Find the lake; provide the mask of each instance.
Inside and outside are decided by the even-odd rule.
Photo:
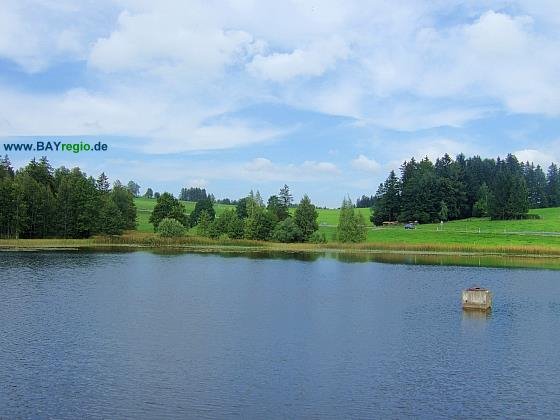
[[[490,268],[389,263],[300,255],[269,258],[207,254],[160,254],[142,251],[122,253],[88,252],[0,252],[0,417],[46,418],[339,418],[558,417],[560,413],[560,272],[549,270]],[[462,312],[460,305],[460,289],[474,285],[489,287],[494,294],[494,307],[490,314]]]

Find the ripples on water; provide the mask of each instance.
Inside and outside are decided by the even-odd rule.
[[[452,417],[557,417],[560,412],[560,281],[558,272],[543,270],[499,269],[341,262],[331,258],[267,259],[205,255],[160,255],[140,252],[132,253],[0,253],[0,417],[220,418],[239,417],[249,418]],[[484,285],[494,292],[494,310],[488,314],[467,313],[460,310],[460,289],[476,284]]]

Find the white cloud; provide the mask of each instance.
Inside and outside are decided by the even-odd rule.
[[[115,134],[142,138],[144,150],[151,153],[230,148],[257,144],[281,137],[288,130],[239,117],[224,117],[268,101],[330,115],[347,116],[362,125],[412,131],[443,126],[461,127],[468,122],[500,112],[560,115],[559,55],[560,35],[556,28],[556,3],[519,0],[510,8],[503,0],[470,2],[459,6],[446,2],[420,2],[409,0],[374,2],[327,0],[319,3],[289,2],[224,1],[219,6],[200,0],[163,0],[159,1],[103,0],[97,2],[6,0],[0,5],[0,56],[15,63],[28,72],[40,72],[60,62],[88,63],[87,78],[94,81],[80,88],[49,95],[24,93],[0,87],[0,135]]]
[[[54,63],[82,60],[86,53],[88,45],[107,29],[111,22],[110,16],[114,11],[114,6],[110,0],[101,0],[89,4],[85,2],[78,4],[70,0],[51,1],[13,0],[3,0],[0,4],[0,57],[13,61],[24,71],[28,73],[36,73],[44,70]]]
[[[324,114],[354,118],[360,121],[364,121],[363,106],[364,94],[360,87],[353,82],[349,81],[333,81],[327,84],[323,84],[317,87],[312,87],[305,90],[297,88],[285,92],[283,97],[286,102],[295,107],[305,109],[311,109]]]
[[[536,165],[540,165],[546,172],[546,168],[553,162],[557,163],[559,161],[556,154],[557,150],[544,152],[540,150],[534,149],[524,149],[513,152],[520,162],[528,162],[533,163]]]
[[[472,143],[453,139],[439,138],[418,138],[409,140],[396,142],[393,146],[388,148],[388,153],[397,159],[391,158],[384,166],[384,170],[396,170],[401,166],[404,161],[409,161],[413,156],[417,161],[426,157],[434,163],[439,158],[447,153],[453,160],[459,153],[463,153],[467,157],[472,155],[478,153],[486,157],[491,155],[485,153],[484,147],[474,146]]]
[[[414,35],[408,39],[396,38],[364,60],[365,65],[370,71],[372,87],[380,95],[393,95],[404,92],[432,100],[442,98],[456,99],[459,95],[462,100],[463,114],[467,113],[472,106],[469,102],[489,99],[501,103],[504,108],[512,112],[560,114],[560,89],[554,81],[560,68],[560,63],[554,59],[560,47],[560,40],[554,35],[545,36],[538,32],[534,19],[526,15],[514,16],[489,10],[482,13],[473,22],[449,27],[417,27]]]
[[[489,115],[494,110],[488,107],[482,107],[476,106],[470,107],[466,107],[458,105],[451,106],[438,103],[434,103],[425,100],[419,101],[402,100],[397,102],[391,101],[386,104],[382,103],[377,106],[378,112],[374,115],[369,116],[363,120],[363,122],[391,129],[406,131],[414,131],[436,127],[442,127],[446,126],[455,127],[460,127],[470,121]]]
[[[206,188],[208,185],[208,181],[204,179],[191,179],[188,183],[189,188],[190,187],[201,188]]]
[[[311,173],[319,173],[335,175],[340,173],[340,172],[335,164],[328,162],[305,161],[301,166],[302,169]]]
[[[338,178],[341,174],[337,166],[329,162],[306,161],[298,164],[294,163],[280,164],[265,158],[259,157],[246,162],[240,162],[220,163],[213,160],[202,160],[192,161],[186,164],[184,160],[165,159],[161,160],[155,158],[147,162],[135,160],[115,159],[110,160],[106,163],[115,168],[123,179],[145,179],[149,177],[150,182],[167,182],[172,181],[176,182],[190,179],[190,186],[207,186],[212,180],[231,181],[246,181],[257,184],[271,181],[286,182],[303,182]]]
[[[44,60],[39,54],[39,39],[27,35],[27,32],[32,30],[25,23],[18,11],[14,2],[9,1],[1,6],[0,15],[0,56],[11,59],[27,71],[30,72],[38,71],[45,66]]]
[[[341,39],[333,38],[327,41],[318,41],[302,49],[296,49],[288,53],[274,53],[265,56],[257,54],[247,66],[249,72],[264,79],[279,82],[284,82],[299,76],[321,76],[328,70],[334,67],[337,61],[348,58],[349,50],[345,43]]]
[[[361,153],[358,157],[351,162],[352,166],[357,169],[360,170],[373,173],[377,173],[381,170],[381,166],[378,162],[373,159],[370,159]]]
[[[415,156],[418,160],[427,156],[433,163],[438,158],[443,156],[446,153],[454,159],[459,153],[463,153],[468,156],[471,155],[472,149],[472,145],[464,142],[452,139],[425,139],[422,141],[416,141],[415,144],[416,149],[414,154],[408,157]]]
[[[384,178],[390,170],[398,171],[404,161],[409,161],[413,156],[417,161],[427,156],[433,163],[439,158],[447,153],[451,158],[455,159],[458,154],[462,153],[466,156],[480,155],[484,157],[491,157],[493,152],[487,148],[490,145],[478,145],[471,141],[462,141],[457,139],[443,138],[419,137],[406,140],[394,140],[387,138],[382,140],[383,148],[383,162],[380,173]]]
[[[221,114],[222,110],[188,104],[175,105],[172,111],[165,99],[154,96],[148,98],[128,90],[121,90],[104,95],[100,94],[95,95],[83,90],[73,90],[61,95],[52,95],[36,96],[0,91],[0,136],[29,136],[112,135],[137,137],[145,140],[136,148],[148,153],[170,153],[201,150],[214,150],[234,148],[272,140],[288,133],[292,129],[265,126],[245,120],[235,119],[223,119],[209,124],[208,119]]]
[[[203,124],[191,127],[180,125],[175,125],[176,120],[169,122],[161,133],[142,149],[147,153],[173,153],[189,151],[212,150],[220,150],[247,146],[272,140],[280,137],[288,133],[290,129],[271,128],[254,126],[247,122],[239,120],[232,120],[221,123],[211,124]]]
[[[264,181],[296,181],[318,179],[323,179],[339,175],[340,171],[335,164],[328,162],[305,161],[301,164],[277,164],[266,158],[257,158],[242,166],[241,172],[246,179]]]
[[[163,8],[149,12],[133,14],[125,10],[118,18],[117,29],[107,37],[98,39],[91,50],[89,61],[92,66],[106,72],[142,71],[161,76],[172,71],[192,77],[207,77],[220,75],[226,65],[233,64],[238,58],[242,58],[252,46],[253,40],[250,34],[241,30],[230,30],[198,22],[194,16],[185,13],[180,9],[176,11]],[[205,9],[201,14],[209,12]]]

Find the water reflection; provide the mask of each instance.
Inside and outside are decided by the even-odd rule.
[[[491,309],[487,311],[475,310],[466,310],[462,309],[461,323],[462,331],[466,338],[474,343],[478,342],[482,337],[486,336],[492,317]]]
[[[258,250],[238,251],[240,250],[224,251],[194,250],[191,249],[187,250],[179,248],[159,248],[150,250],[153,254],[160,255],[175,255],[180,256],[186,253],[201,255],[218,255],[225,258],[237,258],[260,259],[287,260],[307,261],[312,262],[328,255],[321,252],[314,253],[310,252],[290,251],[266,251]]]
[[[394,264],[419,265],[458,266],[510,268],[533,268],[560,269],[560,258],[554,257],[522,257],[495,255],[454,255],[424,254],[372,252],[338,252],[334,251],[314,252],[255,251],[250,252],[218,252],[220,256],[231,258],[242,257],[253,259],[273,259],[286,260],[315,261],[321,258],[328,258],[347,263],[363,263],[372,262]]]
[[[325,255],[335,258],[339,261],[346,262],[376,262],[396,264],[456,266],[465,266],[507,268],[535,268],[560,269],[560,258],[556,257],[528,257],[496,255],[456,255],[424,254],[369,252],[353,253],[345,252],[343,253],[331,253]]]
[[[505,268],[531,268],[560,269],[560,257],[525,257],[494,255],[456,255],[424,254],[389,252],[352,252],[324,251],[314,252],[292,251],[266,251],[262,250],[217,252],[177,249],[156,249],[153,253],[171,255],[182,255],[186,252],[200,254],[209,254],[218,255],[227,258],[271,259],[278,260],[292,260],[313,262],[321,258],[334,259],[341,262],[350,263],[363,263],[372,262],[393,264],[453,266],[486,267]]]
[[[481,310],[467,310],[463,309],[462,314],[463,321],[486,321],[491,319],[492,315],[492,310],[490,309],[485,311]]]
[[[115,253],[123,253],[148,251],[156,255],[179,256],[187,253],[201,255],[218,255],[225,258],[269,259],[278,260],[292,260],[312,262],[322,258],[332,259],[346,263],[363,263],[372,262],[394,264],[444,266],[490,267],[499,268],[536,268],[560,270],[560,257],[545,256],[541,257],[490,255],[430,254],[368,251],[349,252],[345,251],[319,251],[315,252],[297,251],[241,250],[236,249],[228,250],[169,248],[147,248],[137,249],[115,248],[98,248],[82,249],[70,252],[74,254],[83,254],[104,252]],[[52,254],[52,251],[45,254]]]

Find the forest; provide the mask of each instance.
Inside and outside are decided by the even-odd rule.
[[[557,165],[552,163],[545,174],[541,167],[528,162],[521,164],[514,155],[510,154],[504,159],[483,159],[478,156],[467,158],[461,153],[454,160],[446,154],[432,163],[427,157],[419,161],[413,159],[404,162],[400,168],[400,177],[392,170],[384,183],[380,184],[373,201],[372,222],[376,225],[394,221],[428,223],[477,217],[489,217],[493,220],[523,219],[538,216],[528,214],[529,208],[560,207],[560,177]]]
[[[131,191],[117,182],[111,187],[106,176],[103,172],[97,179],[88,176],[78,168],[70,169],[63,167],[54,170],[45,157],[39,160],[34,159],[26,166],[16,171],[12,168],[9,158],[6,156],[0,160],[0,238],[86,238],[96,234],[119,234],[128,229],[134,229],[136,225],[136,210]]]

